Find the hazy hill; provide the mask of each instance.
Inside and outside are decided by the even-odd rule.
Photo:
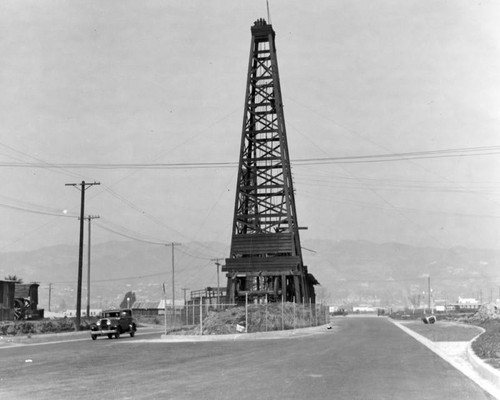
[[[459,248],[444,249],[432,248],[419,248],[397,243],[376,244],[364,241],[304,241],[304,247],[315,251],[304,250],[305,263],[321,284],[318,293],[319,297],[338,303],[378,302],[382,304],[404,304],[410,298],[427,291],[427,276],[431,275],[431,284],[434,298],[446,298],[453,302],[458,296],[491,298],[499,297],[500,277],[498,270],[500,251]],[[170,246],[158,246],[135,242],[123,242],[118,241],[93,245],[91,259],[91,307],[113,306],[120,302],[127,291],[133,290],[139,300],[156,300],[162,297],[162,283],[166,282],[168,297],[171,297],[172,273],[172,256]],[[51,305],[53,309],[64,301],[68,307],[74,308],[78,260],[78,247],[61,245],[28,252],[5,253],[1,255],[0,276],[15,275],[23,278],[25,282],[35,281],[40,283],[40,302],[43,307],[48,308],[48,286],[52,283]],[[228,246],[222,243],[188,243],[175,247],[174,256],[176,299],[182,299],[184,295],[183,289],[195,290],[217,285],[217,270],[213,258],[228,255]],[[87,249],[84,249],[84,257],[82,306],[86,303]],[[220,286],[226,286],[225,276],[220,272]]]
[[[328,296],[338,301],[347,299],[354,302],[377,298],[383,303],[404,302],[410,297],[427,291],[429,274],[431,278],[431,287],[434,298],[455,301],[458,296],[483,298],[488,301],[491,295],[496,299],[500,294],[500,274],[498,269],[500,258],[500,250],[456,248],[444,249],[426,247],[422,248],[396,243],[377,244],[364,241],[317,241],[307,245],[318,253],[314,256],[307,254],[305,258],[310,270],[328,291]]]

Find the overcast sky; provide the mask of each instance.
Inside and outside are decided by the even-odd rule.
[[[66,183],[101,182],[86,191],[86,214],[100,215],[92,234],[93,241],[126,240],[125,236],[156,242],[230,241],[237,171],[234,165],[216,168],[140,169],[130,164],[213,163],[238,162],[251,26],[258,17],[267,18],[265,1],[164,1],[84,0],[51,1],[1,0],[0,9],[0,252],[27,250],[60,244],[78,244],[80,192]],[[312,239],[362,239],[377,242],[399,242],[419,246],[500,248],[500,138],[500,5],[499,1],[441,0],[336,0],[306,1],[270,0],[270,9],[276,40],[289,146],[294,178],[299,225],[310,228],[301,232],[302,242]],[[298,160],[341,157],[355,162],[303,165]],[[67,163],[98,165],[120,164],[113,169],[73,168]],[[355,157],[392,155],[373,163]],[[204,247],[206,257],[224,256]],[[411,158],[407,153],[424,152],[424,158]]]

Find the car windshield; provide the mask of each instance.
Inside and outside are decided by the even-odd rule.
[[[103,313],[103,316],[106,317],[119,317],[120,315],[120,313],[118,312],[107,312]]]

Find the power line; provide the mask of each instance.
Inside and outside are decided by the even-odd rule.
[[[291,161],[295,166],[303,165],[313,165],[332,164],[388,162],[403,161],[415,159],[427,159],[457,157],[482,156],[500,154],[500,146],[485,146],[481,147],[460,148],[409,152],[364,155],[314,158],[296,159]],[[237,162],[227,161],[229,162],[202,162],[180,163],[58,163],[0,162],[0,167],[31,168],[54,168],[77,169],[185,169],[232,168],[238,166]]]
[[[109,227],[107,227],[99,223],[94,224],[102,229],[120,236],[123,237],[136,241],[154,245],[166,245],[164,244],[169,242],[167,241],[155,241],[143,239],[132,235],[123,233]]]
[[[64,174],[65,175],[80,178],[82,178],[82,176],[73,172],[69,171],[66,171],[56,166],[52,166],[51,164],[40,158],[33,156],[15,148],[4,143],[0,142],[0,146],[2,146],[12,151],[25,157],[27,157],[35,160],[41,163],[46,165],[46,168],[50,168],[55,170],[55,172]],[[16,159],[17,158],[10,155],[7,155],[8,157]]]
[[[25,207],[17,206],[1,203],[0,202],[0,207],[7,208],[19,211],[27,212],[36,214],[52,216],[59,217],[73,218],[77,218],[77,214],[68,215],[66,214],[62,211],[57,212],[51,211],[45,211],[33,209]]]
[[[95,225],[102,229],[114,234],[139,242],[154,245],[159,245],[163,246],[166,244],[171,243],[171,241],[166,241],[158,239],[149,240],[141,237],[143,235],[139,233],[120,226],[120,228],[131,233],[124,233],[117,230],[104,225],[101,223],[95,223]],[[178,249],[179,252],[189,257],[198,259],[203,260],[211,260],[211,258],[207,256],[206,257],[195,255],[186,251],[182,249]],[[120,225],[114,224],[118,226]]]

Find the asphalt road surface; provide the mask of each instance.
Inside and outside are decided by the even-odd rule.
[[[144,339],[159,338],[160,334],[139,334],[134,339],[124,335],[119,339],[100,338],[40,345],[0,348],[0,399],[218,399],[361,399],[365,400],[388,399],[420,400],[427,399],[479,400],[493,398],[465,376],[431,351],[384,318],[342,317],[334,319],[333,329],[312,335],[299,335],[290,338],[212,342],[172,343],[152,343]]]

